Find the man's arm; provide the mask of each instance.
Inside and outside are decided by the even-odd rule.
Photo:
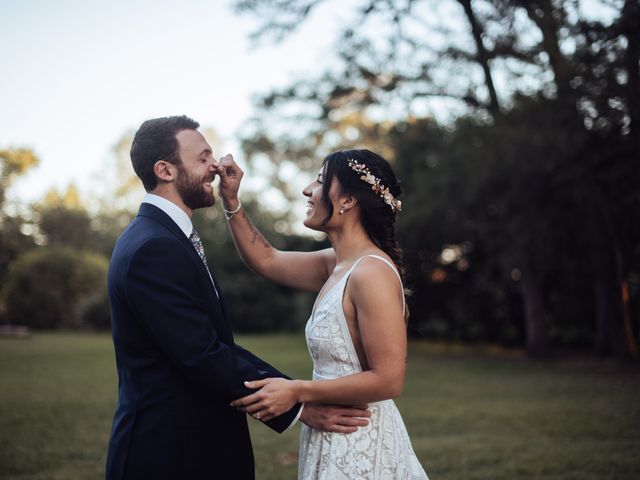
[[[127,271],[125,293],[137,316],[158,346],[175,366],[192,382],[218,400],[222,398],[229,402],[252,392],[242,382],[283,375],[264,361],[257,365],[252,359],[238,352],[235,348],[220,341],[211,321],[211,314],[204,303],[202,286],[190,268],[197,269],[193,258],[180,242],[169,238],[156,238],[147,242],[134,254]],[[278,431],[284,430],[300,410],[298,405],[283,415],[281,419],[270,426]]]
[[[329,432],[344,433],[353,433],[360,427],[366,426],[369,423],[367,419],[371,414],[366,405],[361,406],[325,405],[319,404],[310,403],[305,404],[299,419],[308,426],[315,429]],[[289,378],[261,359],[238,345],[234,345],[240,354],[253,361],[254,364],[261,370],[265,371],[270,370],[273,372],[270,376],[279,376],[285,378]],[[266,422],[265,423],[276,430],[281,431],[272,424],[277,421],[279,427],[284,427],[282,430],[290,427],[295,417],[290,410],[289,415],[282,415]]]
[[[251,352],[234,343],[233,348],[236,353],[251,362],[258,371],[261,378],[278,377],[289,379],[289,377]],[[270,420],[262,422],[279,433],[280,433],[292,426],[302,406],[301,404],[296,404],[293,408],[284,414]]]
[[[366,406],[357,406],[349,407],[345,406],[323,405],[310,403],[305,405],[301,415],[300,420],[308,426],[315,429],[329,432],[344,433],[353,433],[360,427],[368,426],[368,419],[371,415],[370,411],[366,409]]]

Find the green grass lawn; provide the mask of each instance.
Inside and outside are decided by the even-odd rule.
[[[640,479],[640,367],[592,361],[534,362],[503,353],[490,354],[472,350],[414,342],[410,349],[407,382],[403,396],[397,401],[418,455],[432,480],[599,479]],[[116,378],[111,340],[108,334],[47,333],[34,335],[31,339],[0,339],[0,479],[101,479],[116,391]],[[296,474],[298,426],[280,436],[251,419],[258,479],[291,480]],[[302,336],[239,336],[239,342],[293,376],[309,378],[310,362]]]

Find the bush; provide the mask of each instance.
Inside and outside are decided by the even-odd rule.
[[[101,314],[98,306],[104,303],[106,292],[106,276],[108,261],[105,257],[97,254],[75,250],[69,247],[56,246],[52,247],[41,247],[26,253],[16,259],[10,268],[8,277],[2,291],[5,307],[5,317],[9,323],[27,325],[36,329],[62,328],[73,328],[82,326],[83,322],[89,321],[95,325],[105,321],[100,319]]]
[[[74,315],[80,325],[93,329],[110,329],[111,325],[110,318],[110,309],[107,288],[103,288],[79,302],[75,310]]]

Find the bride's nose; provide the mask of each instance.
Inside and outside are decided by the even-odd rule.
[[[311,183],[304,188],[302,192],[304,196],[309,197],[311,197],[312,194],[311,189]]]

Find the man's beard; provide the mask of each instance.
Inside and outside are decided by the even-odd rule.
[[[192,210],[200,208],[212,206],[215,202],[215,198],[212,191],[210,192],[204,188],[203,184],[206,180],[202,178],[199,179],[192,176],[180,165],[178,165],[178,169],[179,173],[176,184],[177,190],[184,204]],[[212,177],[210,181],[214,180]]]

